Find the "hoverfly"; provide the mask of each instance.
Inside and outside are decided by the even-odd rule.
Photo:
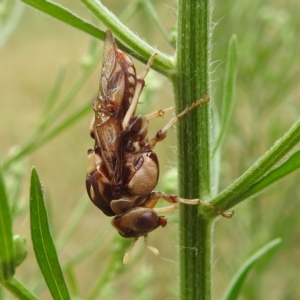
[[[126,238],[133,238],[131,249],[137,239],[142,236],[146,238],[148,233],[160,226],[164,227],[168,224],[166,218],[156,213],[170,211],[177,208],[177,203],[183,203],[191,205],[203,204],[210,207],[225,217],[231,217],[233,214],[226,214],[209,204],[197,199],[184,199],[174,195],[169,195],[163,192],[153,191],[157,184],[159,176],[159,165],[157,156],[153,151],[156,144],[165,138],[168,130],[185,114],[195,107],[209,101],[209,96],[199,100],[169,121],[162,129],[158,131],[155,137],[148,139],[148,124],[150,119],[161,116],[168,110],[162,110],[146,115],[135,115],[139,97],[145,84],[144,80],[151,66],[156,54],[151,56],[143,73],[137,78],[134,64],[130,58],[117,47],[111,31],[107,30],[104,45],[104,54],[101,73],[99,92],[93,103],[94,117],[91,124],[90,133],[95,142],[93,149],[88,150],[88,168],[86,178],[87,193],[94,204],[107,216],[114,216],[112,224],[118,231],[120,235]],[[174,205],[163,208],[154,208],[159,198],[161,198]],[[124,264],[129,261],[129,249],[124,256]],[[154,253],[158,253],[157,249],[148,246]]]

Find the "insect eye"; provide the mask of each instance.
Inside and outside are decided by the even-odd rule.
[[[133,230],[130,229],[126,231],[126,236],[131,236],[133,234]]]
[[[148,212],[141,215],[136,221],[136,226],[140,232],[147,232],[152,230],[156,228],[157,226],[158,219],[156,214],[152,212]]]

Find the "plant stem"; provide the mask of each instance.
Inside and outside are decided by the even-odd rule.
[[[151,55],[156,52],[159,53],[154,61],[152,67],[160,73],[167,76],[171,76],[169,74],[173,69],[173,62],[169,56],[161,52],[158,52],[155,48],[151,46],[141,39],[131,31],[110,11],[100,1],[96,0],[80,0],[102,23],[113,31],[115,36],[116,36],[131,49],[134,49],[132,56],[146,63]],[[121,49],[121,45],[119,45],[120,50]]]
[[[177,52],[177,72],[173,79],[176,101],[177,113],[197,100],[204,97],[204,92],[208,92],[209,88],[210,44],[210,14],[211,6],[209,0],[180,0],[178,8],[178,29]],[[178,145],[179,195],[186,198],[199,198],[203,200],[210,196],[210,113],[209,104],[205,104],[192,111],[180,121],[177,129]],[[211,271],[211,236],[212,222],[205,219],[199,212],[200,208],[181,205],[180,212],[179,250],[180,254],[180,289],[181,299],[210,299]]]

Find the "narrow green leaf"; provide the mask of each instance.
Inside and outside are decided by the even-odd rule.
[[[238,44],[237,43],[237,39],[236,35],[233,35],[229,42],[227,58],[225,78],[223,92],[222,106],[221,121],[221,129],[212,154],[214,156],[217,150],[221,144],[223,140],[228,124],[231,114],[234,102],[235,87],[236,83],[237,69],[238,58],[237,51]]]
[[[221,170],[220,172],[221,164],[221,151],[216,151],[215,155],[212,157],[211,164],[211,171],[212,177],[211,175],[212,183],[212,197],[216,197],[216,196],[219,192],[220,184],[219,186]],[[217,140],[221,130],[220,117],[215,101],[211,101],[212,111],[212,122],[214,125],[212,128],[212,134],[213,140]]]
[[[93,61],[90,66],[87,67],[77,80],[76,80],[58,106],[47,115],[43,119],[40,124],[38,129],[30,139],[16,151],[13,155],[3,162],[3,168],[6,169],[16,161],[35,150],[49,140],[54,137],[69,126],[73,124],[86,113],[89,111],[92,100],[83,107],[74,113],[67,119],[50,131],[47,127],[48,124],[53,124],[61,115],[64,110],[70,105],[72,101],[88,78],[96,66],[99,60],[100,55],[95,55],[92,59]],[[46,128],[49,130],[47,134],[44,134]]]
[[[105,270],[97,279],[89,293],[85,298],[87,300],[95,300],[99,299],[99,294],[103,287],[114,278],[123,273],[127,269],[125,263],[124,265],[122,261],[124,256],[125,251],[123,250],[128,249],[131,242],[130,239],[125,239],[121,237],[116,235],[111,245],[110,250],[110,259],[108,260],[108,264]]]
[[[78,296],[79,298],[78,283],[75,274],[74,270],[78,264],[88,257],[91,253],[95,251],[96,248],[99,248],[99,244],[104,240],[105,236],[107,236],[107,230],[103,231],[101,229],[101,231],[100,235],[93,240],[82,248],[80,252],[74,257],[70,260],[68,262],[65,266],[65,271],[69,284],[70,288],[70,292],[71,290],[73,296]],[[116,273],[113,274],[117,275]],[[112,277],[109,278],[112,279]],[[105,272],[106,273],[109,271]]]
[[[1,276],[0,277],[0,284],[1,282],[0,289],[2,284],[4,287],[14,295],[17,299],[28,300],[38,300],[38,298],[29,290],[19,281],[15,278],[14,277],[12,278],[8,281],[2,281]],[[1,296],[1,292],[0,295],[0,299],[2,299]]]
[[[44,0],[20,0],[23,2],[49,15],[74,27],[104,41],[104,32],[99,29],[95,26],[87,22],[81,18],[65,8],[57,4],[50,1]]]
[[[119,18],[122,22],[126,24],[130,19],[131,18],[139,11],[141,5],[140,5],[139,1],[130,1],[126,6],[125,8],[119,16]]]
[[[81,219],[86,217],[86,210],[90,205],[89,201],[87,201],[87,195],[84,194],[73,209],[72,215],[68,218],[68,223],[66,227],[61,230],[56,242],[57,248],[58,250],[61,249],[70,238],[72,234],[76,233],[77,232],[76,228],[81,226]],[[87,248],[87,245],[81,249],[82,252],[84,248]],[[72,258],[71,261],[73,260]]]
[[[238,298],[240,289],[241,289],[242,285],[243,284],[248,273],[257,261],[263,256],[267,254],[281,243],[281,239],[277,238],[264,246],[251,256],[240,268],[236,274],[231,281],[231,282],[223,298],[223,300],[234,300]]]
[[[55,81],[45,102],[45,106],[44,108],[43,117],[41,123],[38,127],[43,128],[47,126],[47,123],[43,121],[46,117],[52,110],[55,104],[59,97],[58,96],[63,84],[63,81],[65,77],[67,64],[65,63],[61,65],[57,75]]]
[[[138,59],[146,63],[148,59],[154,52],[158,52],[156,49],[148,45],[144,40],[140,39],[135,35],[108,10],[102,4],[100,1],[81,0],[107,27],[115,31],[121,32],[120,28],[127,33],[122,35],[122,40],[131,47],[129,48],[124,44],[118,42],[119,48],[126,52],[132,52],[132,49],[135,49],[133,56]],[[95,26],[89,23],[65,8],[56,3],[46,0],[20,0],[23,2],[51,16],[93,36],[104,41],[104,32],[100,30]],[[173,69],[173,61],[166,55],[162,53],[156,58],[153,67],[163,74],[170,76],[169,71]],[[134,43],[132,39],[134,35]]]
[[[174,49],[176,45],[171,43],[170,37],[163,24],[162,25],[162,20],[158,15],[154,6],[150,0],[145,0],[140,3],[144,6],[144,8],[145,10],[148,15],[153,21],[156,26],[167,42],[168,42]]]
[[[174,75],[174,64],[173,59],[169,56],[159,51],[155,48],[151,46],[142,39],[135,34],[123,23],[108,9],[100,1],[96,0],[81,0],[82,3],[103,23],[106,27],[111,29],[115,34],[124,44],[122,45],[118,41],[117,43],[120,49],[124,51],[124,46],[125,43],[131,50],[129,53],[134,57],[146,64],[148,60],[153,53],[158,53],[158,54],[153,63],[152,68],[169,78]],[[126,51],[128,54],[128,50],[125,50]]]
[[[17,27],[22,16],[23,15],[24,7],[21,3],[15,2],[11,8],[7,10],[6,6],[9,7],[8,2],[6,1],[1,1],[1,21],[0,42],[0,48],[3,46],[9,37]]]
[[[300,119],[291,126],[291,127],[281,138],[277,140],[271,148],[263,155],[247,170],[237,179],[229,186],[224,190],[215,198],[210,202],[217,207],[222,207],[223,210],[229,209],[236,205],[244,199],[244,194],[248,191],[250,187],[258,182],[262,178],[268,174],[273,167],[300,141]],[[208,215],[213,212],[207,211]]]
[[[55,247],[50,233],[47,214],[44,202],[42,189],[36,169],[32,167],[30,194],[30,221],[32,242],[37,261],[50,291],[54,299],[58,299],[65,300],[70,299],[69,293],[64,279],[58,259]]]
[[[34,144],[32,150],[34,150],[38,148],[44,144],[58,135],[66,129],[75,123],[86,114],[91,110],[91,105],[92,101],[90,101],[90,102],[86,104],[69,116],[64,120],[38,141]]]
[[[11,212],[6,191],[5,186],[2,169],[2,165],[0,162],[0,223],[0,271],[4,279],[7,280],[13,276],[15,272],[14,262],[15,256],[14,252],[13,237],[12,221]]]
[[[300,150],[298,150],[287,160],[278,167],[270,172],[264,177],[256,183],[250,187],[249,188],[243,195],[243,199],[249,198],[250,197],[256,194],[272,184],[277,181],[283,178],[294,171],[298,170],[300,167]]]

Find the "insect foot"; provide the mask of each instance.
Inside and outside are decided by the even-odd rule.
[[[88,151],[88,165],[86,179],[86,187],[89,198],[105,215],[113,217],[112,224],[122,237],[134,239],[132,245],[125,255],[123,263],[128,263],[130,250],[139,237],[147,238],[148,234],[160,226],[164,228],[167,224],[166,218],[157,214],[177,209],[177,203],[183,203],[189,205],[195,205],[202,204],[211,208],[224,217],[231,217],[230,213],[226,214],[209,204],[198,199],[184,199],[177,196],[172,196],[162,192],[153,191],[157,184],[159,176],[159,164],[157,156],[153,151],[156,144],[165,139],[168,130],[179,121],[182,116],[198,106],[210,100],[208,94],[171,119],[152,139],[148,139],[148,127],[149,121],[173,109],[162,109],[156,112],[145,115],[136,115],[136,110],[138,103],[139,97],[145,85],[145,78],[150,69],[156,54],[151,56],[145,69],[141,76],[137,78],[134,64],[131,59],[117,47],[111,31],[107,30],[104,45],[104,53],[100,79],[99,92],[92,105],[94,113],[90,128],[90,134],[94,142],[93,148]],[[157,202],[160,197],[173,205],[163,208],[155,208]],[[158,254],[158,249],[145,244],[154,254]]]

